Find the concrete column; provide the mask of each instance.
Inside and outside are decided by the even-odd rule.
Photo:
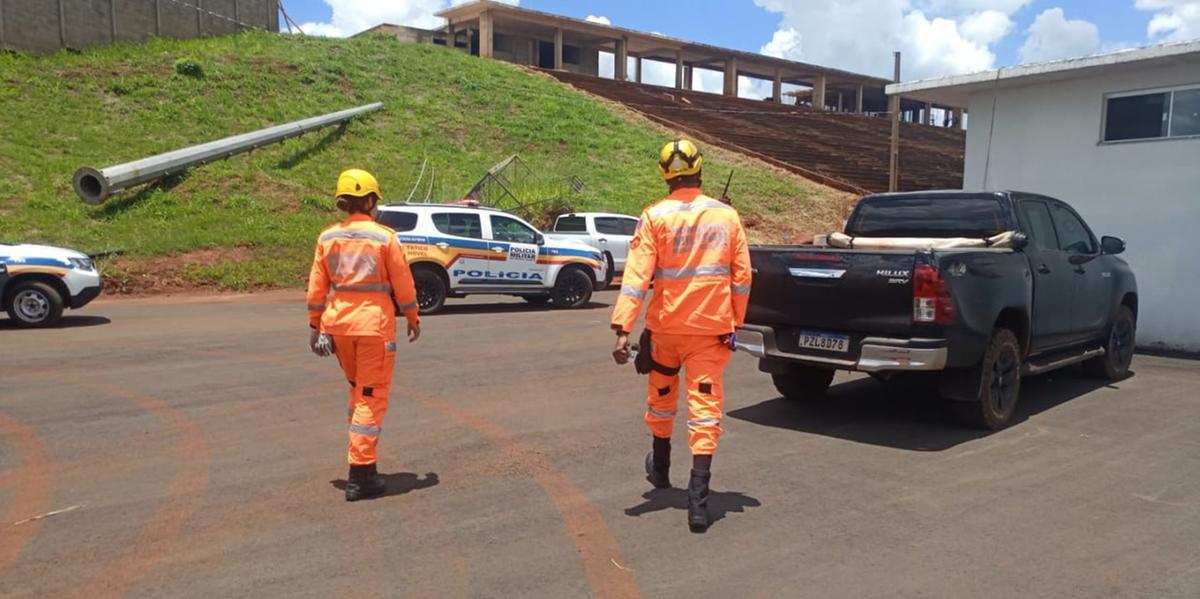
[[[676,51],[676,58],[675,89],[683,89],[685,81],[685,68],[682,51]]]
[[[844,95],[842,92],[838,92],[837,96],[838,100],[838,112],[844,112]]]
[[[690,66],[685,66],[684,77],[684,89],[689,90],[693,90],[693,77],[694,67]]]
[[[863,113],[864,102],[863,98],[864,94],[864,85],[859,85],[857,90],[856,101],[856,107],[855,112],[859,114]]]
[[[638,56],[635,60],[635,80],[638,84],[642,83],[643,61],[642,57]]]
[[[738,69],[736,57],[731,57],[725,61],[724,76],[724,95],[734,97],[738,97]]]
[[[924,109],[924,125],[928,126],[932,125],[932,115],[933,105],[930,103],[926,103]]]
[[[4,41],[4,19],[3,0],[0,0],[0,49],[4,48],[3,47]]]
[[[240,11],[239,0],[233,0],[233,17],[236,22],[235,25],[235,31],[241,31],[240,16]]]
[[[494,35],[493,16],[491,11],[485,11],[480,14],[479,23],[480,21],[480,47],[479,56],[482,58],[489,58],[493,57],[494,43]]]
[[[563,70],[563,32],[561,28],[555,30],[554,51],[554,70]]]
[[[781,70],[777,68],[774,73],[773,88],[772,95],[774,102],[783,104],[782,93],[782,75]]]
[[[197,29],[198,36],[203,37],[204,35],[202,12],[203,4],[203,0],[195,0]]]
[[[827,83],[826,76],[822,74],[815,77],[812,93],[812,97],[813,107],[818,110],[825,110],[826,102],[826,91]]]
[[[110,41],[114,44],[117,40],[117,21],[115,0],[109,0],[110,31]],[[1,3],[4,0],[0,0]]]
[[[960,108],[956,108],[952,110],[952,126],[957,129],[963,129],[963,117],[964,111]]]
[[[64,0],[57,0],[58,12],[58,20],[60,40],[60,48],[67,46],[66,24]]]
[[[530,39],[528,44],[529,50],[529,65],[537,67],[540,66],[539,45],[538,40],[534,39]]]
[[[628,80],[628,63],[627,38],[616,39],[614,57],[614,79],[620,81],[624,81]]]

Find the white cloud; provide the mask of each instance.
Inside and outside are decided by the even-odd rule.
[[[1155,12],[1147,28],[1147,34],[1153,41],[1182,41],[1200,38],[1200,0],[1136,0],[1135,7],[1140,10]]]
[[[968,16],[961,22],[961,32],[963,37],[974,42],[989,46],[997,43],[1006,37],[1011,32],[1015,25],[1012,19],[1003,12],[995,10],[986,10]]]
[[[1013,31],[1012,14],[1028,5],[1032,0],[754,0],[758,6],[781,15],[780,25],[770,41],[761,48],[765,54],[890,78],[892,74],[892,52],[899,49],[903,54],[903,77],[907,80],[984,70],[994,66],[996,58],[993,47]]]
[[[1029,28],[1027,39],[1018,52],[1021,63],[1036,62],[1094,54],[1101,49],[1099,31],[1097,25],[1085,20],[1068,20],[1062,8],[1051,8],[1039,14]]]
[[[442,26],[445,22],[434,14],[453,5],[461,4],[469,0],[323,0],[332,10],[332,16],[329,22],[312,22],[301,24],[299,28],[307,34],[336,37],[350,36],[382,23],[389,23],[430,29]],[[516,5],[521,0],[499,0],[506,3]]]
[[[604,16],[588,15],[585,20],[588,22],[596,23],[608,26],[612,25],[611,21],[608,17]]]

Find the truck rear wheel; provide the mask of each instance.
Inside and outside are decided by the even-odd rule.
[[[794,401],[806,401],[818,399],[824,396],[832,381],[835,371],[796,364],[791,364],[786,372],[772,375],[772,380],[776,388],[786,399]]]
[[[1100,357],[1091,359],[1084,363],[1085,369],[1093,376],[1111,381],[1119,381],[1128,377],[1133,356],[1136,332],[1136,320],[1131,309],[1126,306],[1121,306],[1109,329],[1109,334],[1105,344],[1106,354]]]
[[[1021,350],[1016,335],[1008,329],[997,329],[994,333],[981,363],[979,398],[974,401],[963,401],[953,400],[951,404],[959,420],[965,425],[986,430],[997,431],[1008,426],[1014,413],[1019,395],[1021,379]]]

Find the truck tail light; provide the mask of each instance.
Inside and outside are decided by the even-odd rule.
[[[953,322],[954,316],[953,301],[948,288],[936,267],[928,265],[919,265],[915,268],[913,280],[913,321],[919,323],[927,323],[948,324]]]

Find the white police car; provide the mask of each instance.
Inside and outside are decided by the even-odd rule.
[[[600,252],[582,243],[547,240],[543,234],[518,217],[498,210],[469,205],[423,204],[402,204],[379,206],[377,220],[396,231],[413,271],[421,313],[428,314],[441,309],[447,297],[462,297],[474,294],[499,294],[521,297],[533,304],[552,302],[556,307],[577,308],[587,305],[594,290],[600,289],[606,279],[605,263]]]
[[[53,325],[61,316],[64,308],[79,309],[97,297],[102,289],[102,280],[91,258],[82,253],[62,248],[25,244],[11,244],[0,242],[0,306],[20,327],[43,327]]]

